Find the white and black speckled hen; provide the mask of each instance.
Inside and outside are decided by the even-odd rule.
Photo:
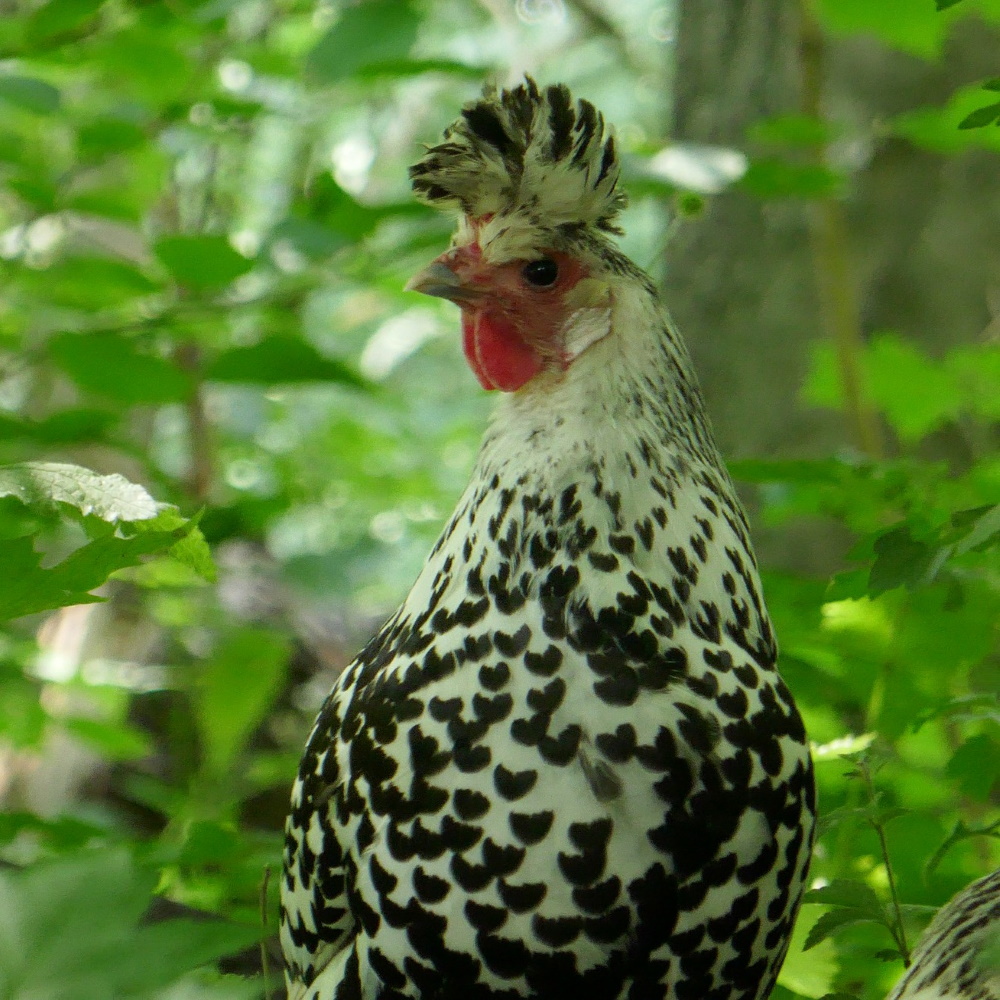
[[[451,299],[461,307],[465,355],[482,386],[504,391],[469,485],[404,603],[337,682],[316,721],[295,782],[282,881],[282,936],[290,998],[317,1000],[385,997],[754,1000],[768,994],[781,963],[803,886],[812,841],[814,788],[803,723],[775,668],[776,650],[741,509],[713,441],[689,360],[648,279],[610,240],[622,202],[616,147],[595,107],[558,86],[541,90],[530,80],[508,92],[485,91],[411,170],[414,189],[425,202],[461,213],[452,247],[410,282],[413,289]]]

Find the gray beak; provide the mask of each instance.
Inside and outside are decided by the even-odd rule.
[[[404,290],[420,292],[424,294],[445,298],[460,304],[471,303],[481,297],[481,292],[463,283],[457,274],[438,258],[411,278],[404,287]]]

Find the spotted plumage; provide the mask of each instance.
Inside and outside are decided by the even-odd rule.
[[[1000,868],[962,890],[940,911],[922,936],[913,952],[911,965],[887,1000],[1000,1000]]]
[[[531,80],[509,92],[486,91],[411,171],[418,195],[462,212],[453,246],[412,284],[462,305],[465,354],[484,387],[505,389],[468,486],[403,605],[337,681],[315,724],[294,786],[282,884],[282,935],[290,997],[317,1000],[384,997],[499,998],[565,996],[697,1000],[763,997],[776,979],[801,893],[812,839],[813,780],[801,718],[775,669],[776,650],[741,509],[712,439],[688,357],[646,278],[607,237],[621,204],[616,149],[595,109],[558,86],[540,91]]]

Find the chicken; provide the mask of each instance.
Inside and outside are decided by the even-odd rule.
[[[1000,1000],[1000,868],[963,889],[941,909],[920,939],[912,955],[912,963],[887,1000]]]
[[[813,834],[814,787],[803,722],[775,668],[776,652],[744,517],[712,437],[686,350],[667,319],[650,279],[615,247],[620,158],[599,112],[558,85],[541,89],[531,79],[508,91],[485,90],[411,170],[413,188],[424,202],[460,213],[452,247],[412,280],[409,287],[460,305],[465,356],[482,387],[502,393],[469,484],[402,606],[336,682],[317,719],[294,786],[282,878],[282,938],[290,997],[317,1000],[386,997],[461,998],[760,998],[771,989],[783,957],[805,879]]]

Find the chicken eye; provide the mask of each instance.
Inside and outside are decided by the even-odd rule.
[[[557,262],[551,258],[545,257],[528,262],[522,269],[522,276],[530,284],[539,288],[548,287],[554,284],[558,277],[559,271]]]

